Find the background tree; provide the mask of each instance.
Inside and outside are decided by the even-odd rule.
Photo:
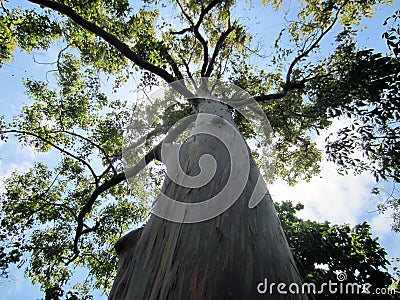
[[[278,215],[295,259],[305,282],[312,282],[318,287],[327,282],[340,282],[337,278],[337,274],[344,273],[347,279],[343,282],[362,284],[369,283],[374,286],[371,291],[376,287],[389,287],[395,281],[388,272],[389,261],[385,258],[387,252],[378,244],[378,239],[371,236],[370,226],[367,222],[351,227],[347,225],[333,225],[328,222],[321,223],[296,217],[296,213],[305,207],[299,203],[295,205],[290,201],[285,201],[280,204],[276,204]],[[360,295],[327,295],[317,295],[316,298],[331,299],[359,299]],[[374,299],[377,295],[363,295],[363,299]],[[387,299],[392,299],[396,296],[387,295]]]
[[[385,20],[384,25],[388,27],[387,31],[383,33],[382,37],[385,39],[388,47],[391,51],[393,56],[398,58],[400,53],[399,45],[400,39],[400,10],[398,10],[391,16],[390,16]],[[398,188],[396,184],[398,182],[394,182],[391,190],[387,192],[387,196],[386,200],[382,203],[378,205],[378,208],[381,213],[385,213],[389,208],[392,209],[392,219],[393,217],[392,229],[396,232],[400,232],[400,203],[398,195]],[[379,189],[376,189],[372,192],[376,193],[380,193]],[[396,141],[395,135],[392,134],[393,140]]]
[[[292,19],[278,35],[272,69],[261,69],[248,62],[248,58],[257,56],[251,34],[234,14],[243,4],[230,1],[147,1],[132,5],[127,1],[63,1],[34,0],[17,3],[2,2],[0,52],[1,64],[9,61],[17,47],[29,53],[36,49],[47,49],[56,42],[61,46],[57,60],[52,65],[50,81],[29,79],[23,80],[32,103],[11,120],[1,121],[3,140],[13,133],[22,144],[29,145],[39,152],[57,151],[61,154],[58,162],[54,167],[39,162],[25,174],[14,173],[5,182],[6,193],[2,197],[2,261],[5,269],[9,263],[21,262],[23,253],[31,253],[26,275],[39,283],[48,294],[57,294],[72,276],[71,266],[83,266],[90,270],[88,282],[76,288],[84,295],[92,286],[108,292],[117,265],[112,247],[119,237],[148,216],[147,200],[153,198],[160,185],[156,168],[148,168],[149,176],[136,176],[131,191],[127,186],[121,163],[122,133],[131,110],[123,99],[116,99],[102,87],[101,80],[108,75],[117,88],[132,76],[141,78],[137,88],[146,93],[161,80],[171,82],[187,77],[211,76],[231,81],[253,95],[267,115],[275,132],[276,142],[276,174],[291,183],[310,178],[318,173],[321,154],[310,136],[329,126],[335,118],[348,115],[355,121],[339,133],[339,139],[328,141],[327,152],[342,170],[371,171],[379,179],[391,179],[398,183],[398,110],[399,64],[397,55],[385,56],[368,49],[357,49],[355,36],[357,25],[364,16],[371,17],[375,5],[386,1],[303,1],[287,17]],[[320,60],[309,58],[340,22],[333,51]],[[183,115],[190,113],[191,107],[189,103],[166,115],[155,134],[162,134]],[[252,138],[251,128],[240,115],[233,113],[234,120],[246,138]],[[155,148],[146,155],[146,164],[159,157]],[[355,147],[365,155],[363,161],[352,154]],[[265,2],[279,11],[281,2]],[[282,39],[292,44],[284,48],[279,44]],[[175,21],[170,24],[165,18],[172,15]]]

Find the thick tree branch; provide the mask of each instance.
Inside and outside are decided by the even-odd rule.
[[[208,59],[209,54],[208,49],[208,43],[201,34],[199,30],[201,23],[201,22],[205,15],[202,10],[201,14],[197,23],[195,24],[188,14],[185,11],[185,10],[179,0],[175,0],[180,8],[182,13],[190,24],[191,25],[190,29],[193,33],[195,37],[200,43],[202,45],[203,51],[203,64],[201,70],[201,76],[204,76],[205,74],[208,63]]]
[[[214,64],[217,57],[218,56],[224,42],[229,35],[229,34],[235,30],[235,26],[231,26],[229,21],[229,24],[227,30],[222,33],[217,42],[215,46],[213,54],[207,68],[207,70],[204,75],[206,76],[204,77],[209,77],[211,74],[214,68]]]
[[[180,70],[176,62],[172,57],[166,48],[165,50],[163,50],[165,56],[175,75],[178,81],[184,78],[183,75]]]
[[[218,4],[223,2],[223,0],[214,0],[207,5],[206,7],[202,8],[198,19],[196,25],[190,17],[185,11],[179,0],[176,1],[180,8],[182,13],[190,24],[192,27],[182,29],[182,30],[171,33],[176,34],[183,34],[189,31],[193,32],[193,33],[197,40],[201,43],[203,50],[203,64],[201,70],[201,77],[207,77],[206,73],[208,68],[211,63],[209,60],[209,54],[208,43],[202,35],[199,30],[200,26],[202,23],[206,15]],[[218,54],[218,50],[216,54]]]
[[[208,50],[208,44],[203,38],[203,42],[200,38],[202,38],[201,34],[199,32],[199,28],[203,21],[205,16],[217,5],[220,3],[223,3],[223,0],[214,0],[208,4],[206,7],[201,10],[199,18],[194,28],[194,33],[195,35],[199,40],[203,46],[204,50],[204,58],[203,65],[201,70],[201,74],[203,77],[207,77],[206,73],[207,69],[207,68],[211,63],[210,61],[209,63]]]
[[[339,9],[335,15],[335,16],[333,20],[329,26],[324,30],[322,32],[318,38],[311,44],[309,48],[296,57],[291,63],[289,67],[288,71],[286,75],[286,84],[284,85],[288,85],[291,81],[291,77],[293,70],[297,63],[298,63],[303,59],[309,55],[319,44],[322,39],[330,32],[338,20],[339,14],[341,10]]]
[[[214,0],[208,4],[204,9],[202,9],[197,23],[196,26],[198,26],[202,23],[204,18],[211,10],[212,9],[217,5],[224,2],[224,0]]]
[[[181,35],[192,30],[191,27],[187,27],[185,28],[184,28],[178,31],[170,30],[169,33],[173,35]]]
[[[201,70],[201,76],[205,78],[205,74],[206,70],[209,60],[208,42],[206,41],[200,33],[198,29],[194,28],[194,34],[201,44],[203,48],[203,64]]]
[[[78,245],[80,237],[85,234],[95,231],[99,226],[101,222],[96,222],[95,226],[88,228],[84,228],[84,220],[86,215],[90,212],[92,207],[99,196],[104,192],[125,180],[125,179],[134,177],[136,175],[153,160],[157,159],[161,160],[160,153],[162,143],[160,143],[150,151],[134,166],[126,171],[113,176],[113,177],[97,187],[93,192],[88,200],[85,204],[80,211],[78,215],[78,221],[76,233],[74,241],[73,250],[75,254],[79,254],[79,249]]]
[[[166,137],[156,146],[151,150],[134,166],[122,173],[115,175],[110,179],[106,181],[95,189],[89,199],[78,214],[78,222],[73,249],[75,254],[79,253],[78,245],[80,237],[85,234],[97,230],[101,222],[96,222],[95,226],[83,229],[85,216],[90,212],[92,207],[100,194],[127,179],[135,176],[142,170],[152,161],[155,159],[162,161],[161,154],[161,148],[164,143],[173,143],[179,135],[187,129],[189,125],[195,121],[197,115],[192,115],[192,118],[187,118],[176,127],[169,131]]]
[[[271,94],[255,96],[254,99],[258,102],[263,102],[271,100],[276,100],[284,98],[289,92],[296,89],[300,89],[304,88],[304,85],[307,79],[302,80],[298,81],[292,81],[291,77],[295,66],[302,60],[308,56],[315,48],[317,48],[322,39],[332,30],[338,19],[342,7],[338,9],[331,23],[308,48],[296,57],[291,63],[286,74],[285,83],[281,91],[282,92]]]
[[[184,59],[182,55],[178,54],[181,61],[185,68],[187,75],[190,79],[192,82],[193,84],[194,82],[194,80],[192,74],[190,70],[189,63]]]
[[[254,99],[258,102],[262,102],[274,100],[278,100],[283,98],[290,92],[297,89],[301,89],[304,88],[305,81],[296,81],[294,82],[290,82],[287,84],[285,84],[281,92],[263,95],[254,96]]]
[[[204,18],[209,11],[214,8],[217,4],[221,3],[225,0],[213,0],[213,1],[209,3],[209,5],[202,9],[200,13],[198,21],[194,24],[193,20],[189,17],[183,8],[180,2],[178,0],[177,3],[186,19],[188,20],[191,25],[191,27],[187,27],[182,29],[178,31],[170,31],[171,34],[177,35],[181,35],[187,32],[193,31],[194,26],[195,27],[199,28],[204,19]]]
[[[109,165],[108,165],[102,173],[103,174],[101,174],[98,176],[100,180],[111,170],[113,166]],[[116,175],[118,174],[117,172],[113,172],[115,176]],[[116,158],[114,158],[113,161],[116,161]]]
[[[75,11],[66,5],[62,4],[62,3],[49,0],[28,0],[29,2],[37,4],[54,10],[69,17],[73,21],[80,26],[86,29],[100,37],[120,51],[120,53],[129,59],[138,66],[152,73],[157,75],[163,79],[167,82],[170,83],[176,80],[175,77],[163,69],[157,66],[150,63],[139,56],[132,51],[129,46],[120,40],[115,36],[106,31],[93,23],[88,21],[75,12]]]

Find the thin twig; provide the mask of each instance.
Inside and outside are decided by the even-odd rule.
[[[113,171],[115,176],[118,173],[113,164],[110,157],[108,155],[106,151],[98,144],[94,142],[90,139],[77,133],[65,130],[56,130],[58,131],[53,131],[50,133],[64,133],[70,135],[75,136],[89,143],[94,146],[102,152],[109,165]]]
[[[7,130],[0,133],[5,134],[7,134],[12,133],[24,135],[32,136],[40,140],[56,149],[62,153],[63,153],[77,160],[83,164],[88,168],[92,175],[95,180],[96,184],[98,184],[98,177],[94,171],[90,164],[83,159],[68,151],[58,146],[54,143],[46,139],[35,133],[21,130]]]

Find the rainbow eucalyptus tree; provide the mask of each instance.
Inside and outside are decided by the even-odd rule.
[[[267,297],[272,291],[274,299],[307,299],[307,295],[294,288],[302,282],[264,182],[280,177],[292,184],[318,174],[321,154],[311,137],[330,126],[334,119],[343,116],[352,117],[354,122],[340,132],[337,139],[328,141],[326,151],[342,170],[371,171],[377,179],[399,180],[398,129],[398,82],[399,65],[397,56],[377,53],[370,49],[358,49],[356,41],[357,27],[364,17],[372,17],[376,4],[390,4],[387,0],[300,1],[287,10],[287,4],[281,1],[243,2],[217,0],[193,1],[83,1],[23,0],[14,2],[2,1],[0,20],[0,64],[7,64],[17,48],[32,56],[35,62],[48,66],[47,78],[25,78],[23,82],[30,101],[16,116],[5,115],[1,120],[1,139],[6,140],[11,137],[39,152],[49,152],[56,162],[37,161],[25,174],[14,172],[4,180],[4,191],[1,196],[1,268],[5,273],[11,263],[25,265],[27,277],[40,284],[48,299],[69,298],[89,298],[93,289],[103,290],[112,299],[254,299]],[[243,9],[281,16],[287,22],[282,29],[267,35],[273,50],[272,56],[257,45],[257,35],[251,32],[252,18],[243,15]],[[89,272],[87,279],[72,287],[70,283],[75,267],[85,267]],[[55,61],[39,62],[33,51],[57,50]],[[128,85],[134,85],[130,103],[119,91]],[[293,293],[281,294],[276,287],[280,283],[292,286]],[[273,128],[273,136],[260,136],[257,127]],[[352,156],[353,147],[364,152],[363,160]],[[325,43],[331,45],[329,50],[314,56]],[[138,140],[131,138],[136,129],[140,136]],[[162,84],[166,85],[159,96],[156,91]],[[265,291],[266,281],[275,284]],[[158,101],[168,105],[151,106]],[[134,230],[142,222],[145,228]],[[118,267],[114,246],[119,257]]]

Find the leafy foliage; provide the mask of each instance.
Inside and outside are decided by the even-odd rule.
[[[34,49],[47,49],[54,40],[60,36],[61,30],[58,23],[50,19],[49,14],[41,14],[34,10],[23,10],[18,7],[0,15],[0,66],[5,62],[11,60],[16,47],[20,47],[29,53]]]
[[[377,206],[379,214],[386,214],[390,211],[393,222],[391,223],[393,232],[400,232],[400,201],[399,201],[397,184],[392,182],[390,189],[386,185],[381,188],[375,187],[371,193],[378,195],[380,194],[385,197],[385,200]]]
[[[354,227],[347,225],[333,225],[328,222],[321,223],[297,218],[296,213],[305,207],[301,204],[294,205],[291,201],[285,201],[280,204],[276,204],[277,212],[291,249],[305,282],[312,282],[318,287],[327,282],[338,282],[336,275],[344,272],[347,277],[346,282],[355,283],[361,285],[368,283],[373,285],[370,291],[377,287],[388,287],[392,284],[393,280],[387,269],[389,261],[385,258],[386,252],[380,245],[377,238],[372,237],[369,224],[365,222]],[[324,295],[324,299],[354,299],[354,295],[349,294],[333,295]],[[376,295],[363,295],[364,299],[375,299]],[[386,299],[392,299],[390,295]]]
[[[340,48],[338,52],[327,62],[329,75],[318,83],[310,82],[310,84],[318,84],[318,90],[315,90],[312,96],[317,106],[321,107],[325,106],[327,113],[330,117],[348,116],[352,121],[350,125],[339,130],[337,140],[328,139],[327,151],[331,159],[336,162],[341,170],[352,169],[358,172],[369,170],[377,179],[386,179],[391,178],[398,182],[400,178],[398,167],[400,134],[398,120],[400,116],[399,111],[400,65],[398,60],[392,57],[385,57],[378,53],[373,53],[371,49],[366,50],[354,51],[354,45],[350,44]],[[353,155],[356,150],[362,151],[363,157],[357,157]]]
[[[387,26],[389,23],[391,27],[384,33],[382,35],[383,38],[386,39],[386,42],[390,50],[393,52],[394,56],[399,57],[400,53],[400,31],[399,27],[400,15],[400,10],[397,10],[394,14],[386,19],[383,25]]]

